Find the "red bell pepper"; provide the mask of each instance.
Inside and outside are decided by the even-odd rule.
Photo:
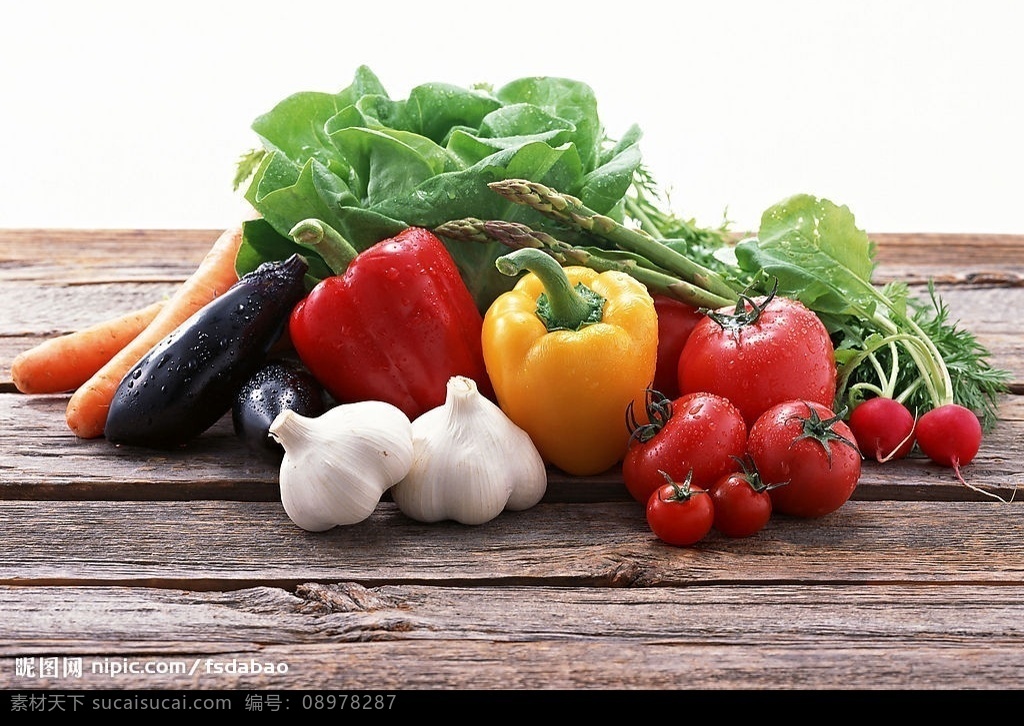
[[[289,334],[299,358],[336,401],[379,400],[394,404],[412,419],[444,403],[449,378],[459,374],[473,379],[481,392],[493,398],[493,391],[483,361],[481,341],[482,317],[450,254],[439,239],[427,229],[412,227],[359,253],[333,229],[314,219],[298,224],[291,234],[299,243],[316,249],[336,274],[320,281],[294,308],[289,319]]]
[[[705,315],[696,308],[677,299],[654,293],[653,297],[658,319],[658,350],[656,371],[652,388],[672,400],[679,397],[678,366],[682,350],[692,330]]]

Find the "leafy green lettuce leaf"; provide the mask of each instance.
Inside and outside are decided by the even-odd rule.
[[[287,236],[296,223],[308,218],[318,218],[337,230],[360,251],[410,225],[432,228],[450,219],[473,217],[519,221],[571,238],[579,233],[552,228],[553,223],[534,211],[505,201],[486,187],[489,182],[507,178],[523,178],[546,184],[579,197],[595,211],[622,219],[626,195],[641,164],[638,129],[634,127],[615,145],[605,137],[593,91],[581,82],[558,78],[520,78],[494,92],[439,83],[417,85],[406,99],[392,100],[373,72],[364,66],[358,69],[350,86],[337,93],[302,92],[288,97],[252,123],[264,148],[243,157],[238,175],[251,172],[244,198],[260,213],[266,226],[246,226],[238,265],[240,273],[262,261],[300,249]],[[493,261],[506,250],[498,244],[445,242],[481,310],[515,282],[495,269]],[[275,245],[267,242],[271,233],[280,236]]]
[[[854,217],[848,208],[810,195],[794,195],[763,212],[758,237],[739,242],[735,250],[738,266],[748,272],[762,272],[779,280],[778,294],[797,299],[820,314],[849,315],[870,318],[874,313],[878,298],[872,287],[875,247],[867,234],[856,226]]]

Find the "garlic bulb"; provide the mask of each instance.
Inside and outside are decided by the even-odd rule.
[[[285,409],[272,422],[268,432],[286,450],[280,468],[281,501],[287,514],[296,525],[310,531],[324,531],[338,525],[356,524],[369,517],[386,491],[407,474],[411,467],[413,455],[411,422],[404,412],[390,404],[378,401],[363,401],[335,406],[314,419]]]
[[[547,473],[544,461],[527,433],[513,423],[499,407],[479,392],[475,380],[462,376],[455,376],[448,380],[445,403],[419,416],[412,422],[414,457],[410,471],[391,491],[391,497],[403,513],[417,521],[432,522],[450,519],[465,524],[482,524],[496,517],[505,509],[524,510],[538,503],[546,491]]]

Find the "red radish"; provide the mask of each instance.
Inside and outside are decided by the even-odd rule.
[[[978,417],[970,410],[960,405],[951,403],[939,406],[923,415],[918,421],[917,430],[917,441],[920,448],[932,461],[953,468],[957,479],[963,484],[980,493],[1005,502],[1001,497],[966,482],[961,473],[961,467],[970,463],[979,450],[982,438],[982,428]]]
[[[919,447],[932,461],[953,468],[959,472],[959,468],[968,464],[976,455],[980,447],[982,436],[982,429],[978,417],[970,410],[960,405],[951,403],[939,406],[922,415],[918,421],[916,434]]]
[[[860,449],[867,456],[871,456],[881,463],[905,457],[913,448],[915,441],[915,420],[913,414],[900,402],[888,397],[878,396],[866,400],[856,407],[850,417],[849,424]]]

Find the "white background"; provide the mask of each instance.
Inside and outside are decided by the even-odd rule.
[[[753,2],[593,1],[358,2],[301,0],[238,2],[179,0],[172,3],[0,1],[0,227],[223,228],[237,223],[247,209],[231,185],[237,157],[257,144],[249,123],[288,94],[302,90],[337,91],[347,86],[357,65],[370,65],[395,100],[421,82],[502,84],[527,75],[566,76],[592,85],[607,132],[615,138],[635,121],[646,132],[641,145],[647,165],[672,192],[675,211],[709,226],[728,218],[734,231],[754,230],[764,208],[795,192],[810,192],[851,207],[861,227],[873,232],[1024,232],[1024,23],[1021,3],[996,1]]]

